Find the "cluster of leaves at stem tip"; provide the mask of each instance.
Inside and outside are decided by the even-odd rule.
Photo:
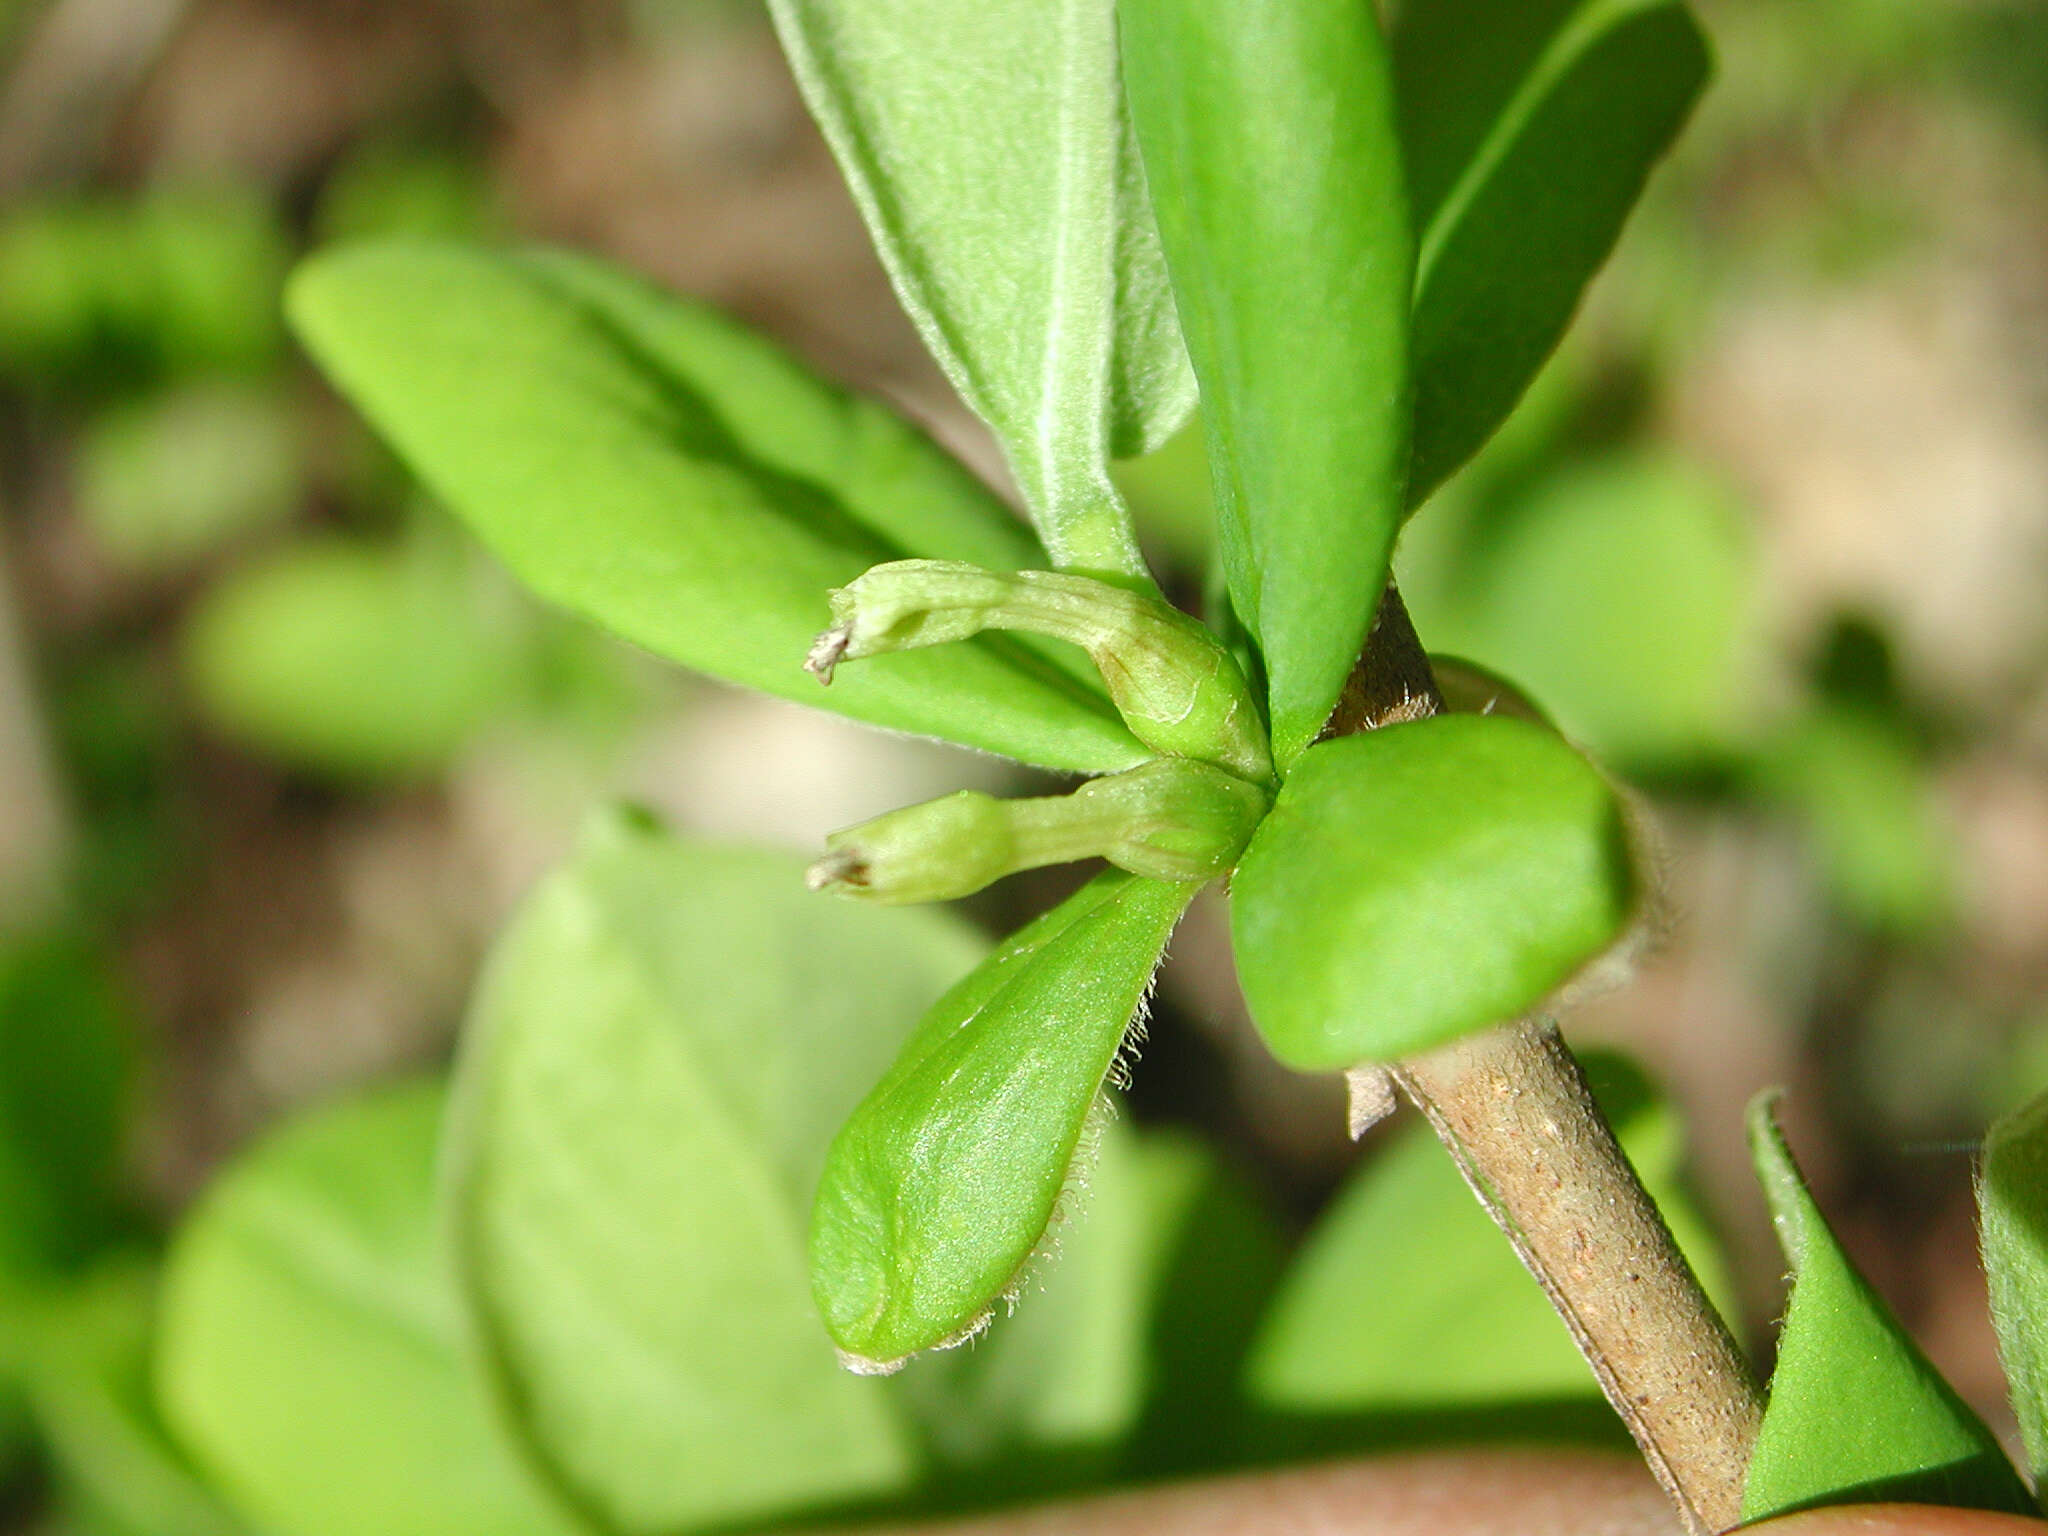
[[[1041,1245],[1170,934],[1200,887],[1229,875],[1234,954],[1254,1021],[1281,1061],[1317,1071],[1392,1060],[1535,1008],[1618,939],[1634,906],[1622,812],[1604,777],[1542,724],[1472,712],[1319,741],[1367,637],[1402,522],[1496,427],[1547,355],[1707,73],[1705,47],[1683,4],[1410,4],[1389,30],[1358,0],[1247,7],[1220,0],[1082,0],[1058,6],[776,0],[775,24],[905,306],[951,381],[997,437],[1031,529],[914,428],[874,402],[847,397],[725,319],[578,256],[387,243],[330,254],[298,275],[293,319],[328,373],[513,570],[541,594],[691,668],[876,723],[1091,777],[1068,794],[1016,801],[964,792],[835,834],[812,883],[880,902],[946,900],[1033,865],[1101,857],[1113,867],[1007,941],[932,1008],[833,1144],[816,1198],[809,1246],[817,1302],[848,1363],[877,1370],[979,1330]],[[1199,403],[1216,495],[1223,598],[1207,626],[1166,603],[1146,568],[1109,467],[1184,428]]]
[[[505,564],[540,595],[688,668],[868,722],[1087,777],[1069,793],[1020,801],[964,792],[835,834],[811,883],[882,904],[945,900],[1029,866],[1099,857],[1113,867],[987,954],[927,1012],[819,1161],[808,1254],[816,1302],[847,1363],[874,1371],[977,1332],[1046,1240],[1174,926],[1200,887],[1228,876],[1233,953],[1254,1022],[1278,1059],[1310,1071],[1392,1061],[1536,1008],[1618,940],[1635,902],[1622,810],[1604,777],[1537,718],[1481,708],[1325,739],[1376,613],[1401,525],[1496,429],[1548,355],[1707,76],[1707,48],[1681,0],[1403,0],[1385,26],[1365,0],[990,0],[770,0],[776,26],[912,321],[1004,453],[1030,525],[896,413],[826,385],[773,346],[708,310],[577,255],[390,242],[327,254],[297,276],[292,318],[324,369]],[[1907,1339],[1829,1235],[1763,1105],[1752,1124],[1757,1158],[1797,1275],[1745,1514],[1878,1494],[2027,1509],[2032,1500],[1993,1440]],[[648,974],[717,965],[682,914],[646,910],[664,854],[623,826],[534,899],[483,986],[451,1156],[459,1188],[519,1190],[534,1174],[472,1123],[567,1135],[544,1069],[512,1048],[522,1027],[559,1004],[536,953],[614,929]],[[1983,1185],[1995,1311],[2036,1469],[2044,1441],[2041,1126],[2028,1120],[1996,1134]],[[1205,625],[1165,602],[1143,560],[1109,467],[1186,429],[1199,408],[1217,505],[1218,595]],[[680,1519],[658,1490],[606,1476],[640,1442],[514,1302],[483,1307],[488,1338],[537,1351],[516,1412],[556,1424],[559,1480],[633,1529]],[[863,1468],[891,1465],[893,1440],[868,1407],[820,1390],[815,1417]],[[527,1264],[518,1232],[476,1215],[460,1223],[458,1266]],[[702,1340],[622,1279],[615,1298],[649,1337]],[[662,1171],[625,1157],[584,1171],[678,1201]],[[648,995],[604,999],[621,1050],[641,1048]],[[775,907],[761,871],[707,872],[706,900],[743,888]],[[1313,1398],[1316,1374],[1278,1348],[1261,1370]],[[810,1183],[808,1130],[792,1135],[773,1178]],[[748,1104],[767,1093],[737,1047],[717,1055]],[[588,1157],[608,1155],[609,1109],[585,1125]],[[803,1464],[823,1484],[847,1469],[821,1450]],[[1847,1433],[1836,1411],[1846,1390],[1864,1410]]]

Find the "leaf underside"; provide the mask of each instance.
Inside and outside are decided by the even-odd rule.
[[[995,432],[1058,565],[1142,578],[1146,571],[1107,469],[1110,456],[1135,456],[1161,444],[1194,408],[1194,390],[1119,89],[1114,0],[773,0],[771,10],[799,83],[839,161],[904,306],[952,383]]]

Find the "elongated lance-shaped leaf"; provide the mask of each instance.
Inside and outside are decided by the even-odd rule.
[[[1995,1122],[1987,1136],[1978,1184],[1981,1236],[1991,1311],[2012,1403],[2037,1487],[2048,1468],[2048,1095]]]
[[[1283,771],[1319,733],[1355,660],[1381,592],[1400,511],[1408,445],[1407,350],[1412,267],[1390,73],[1373,6],[1354,0],[1292,0],[1285,5],[1226,0],[1121,0],[1126,83],[1183,327],[1200,385],[1219,511],[1220,550],[1235,607],[1264,649],[1274,749]]]
[[[813,1287],[828,1326],[851,1367],[886,1371],[917,1350],[958,1342],[978,1330],[1016,1285],[1054,1218],[1091,1113],[1175,923],[1198,887],[1110,872],[1016,935],[931,1009],[881,1082],[853,1114],[832,1145],[813,1211],[810,1246]]]
[[[1747,1477],[1742,1512],[1745,1523],[1822,1505],[1874,1502],[1910,1502],[2032,1513],[2034,1503],[1992,1435],[1930,1363],[1844,1253],[1809,1192],[1774,1118],[1776,1094],[1766,1093],[1748,1111],[1751,1153],[1794,1277],[1766,1411]]]
[[[660,294],[598,264],[566,256],[490,254],[419,242],[388,242],[324,256],[299,272],[289,298],[294,323],[324,368],[439,496],[536,592],[651,650],[711,675],[872,722],[1072,771],[1115,771],[1146,756],[1099,691],[1018,644],[996,636],[919,655],[882,658],[827,695],[801,669],[813,636],[831,619],[825,594],[879,561],[916,553],[1001,565],[1039,563],[1029,532],[926,439],[882,409],[821,384],[783,354],[710,311]]]
[[[1706,44],[1682,0],[1415,0],[1400,7],[1392,36],[1402,144],[1419,244],[1414,313],[1414,442],[1407,503],[1414,507],[1479,448],[1511,410],[1568,325],[1586,285],[1606,258],[1652,167],[1678,133],[1710,71]]]
[[[1304,1071],[1394,1060],[1531,1010],[1619,940],[1633,916],[1635,891],[1621,807],[1601,776],[1559,737],[1530,721],[1495,715],[1448,715],[1321,743],[1302,758],[1246,850],[1232,882],[1232,935],[1239,975],[1253,1020],[1276,1057]]]
[[[1161,443],[1193,408],[1194,390],[1121,102],[1113,0],[772,0],[771,9],[802,90],[839,160],[903,304],[956,389],[995,432],[1057,565],[1142,578],[1145,572],[1122,500],[1106,474],[1109,457],[1139,454]]]

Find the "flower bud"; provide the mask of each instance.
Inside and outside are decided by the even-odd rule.
[[[1007,800],[968,790],[890,813],[828,837],[828,853],[807,872],[810,886],[893,904],[953,899],[965,896],[1010,873],[1098,856],[1132,873],[1166,881],[1205,881],[1229,872],[1269,805],[1267,790],[1203,763],[1161,758],[1124,773],[1091,780],[1069,795]]]
[[[990,630],[1020,631],[1072,642],[1087,651],[1132,734],[1159,753],[1216,764],[1239,777],[1265,783],[1274,775],[1267,734],[1240,668],[1207,627],[1164,601],[1093,578],[1049,571],[991,572],[959,561],[907,560],[877,566],[831,596],[835,625],[820,637],[805,665],[827,684],[840,661],[966,639]]]

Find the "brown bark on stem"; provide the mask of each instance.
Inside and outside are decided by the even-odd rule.
[[[1527,1020],[1480,1033],[1392,1067],[1391,1076],[1424,1113],[1475,1192],[1548,1296],[1690,1531],[1701,1536],[1738,1525],[1744,1479],[1762,1411],[1762,1392],[1721,1317],[1708,1300],[1597,1106],[1576,1060],[1549,1020]],[[1395,588],[1389,584],[1360,659],[1324,735],[1388,727],[1436,714],[1443,706],[1425,654]]]
[[[1575,1059],[1549,1020],[1531,1020],[1482,1033],[1400,1064],[1395,1079],[1428,1118],[1475,1192],[1543,1288],[1691,1532],[1720,1532],[1738,1524],[1745,1473],[1761,1416],[1762,1396],[1747,1363],[1695,1278],[1596,1105]]]

